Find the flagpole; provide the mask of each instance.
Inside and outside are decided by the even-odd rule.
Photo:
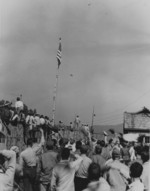
[[[52,125],[54,128],[55,124],[55,118],[56,106],[56,102],[57,92],[58,86],[59,72],[59,68],[57,68],[56,75],[56,80],[54,88],[53,102],[53,106],[52,115]]]
[[[54,128],[55,124],[55,120],[56,106],[56,101],[58,85],[59,73],[59,69],[61,62],[61,49],[62,51],[61,42],[61,38],[59,38],[59,46],[57,52],[57,56],[56,56],[58,63],[58,65],[56,73],[56,80],[54,88],[53,103],[52,118],[52,125]]]
[[[95,114],[94,109],[94,105],[93,107],[92,117],[91,130],[92,135],[94,131],[93,127]]]

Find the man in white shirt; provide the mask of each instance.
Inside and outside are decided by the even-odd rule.
[[[21,101],[20,97],[17,97],[15,104],[15,106],[16,110],[19,114],[22,109],[23,111],[24,105],[22,101]]]
[[[64,148],[62,151],[61,156],[61,160],[54,168],[52,173],[51,186],[51,191],[56,191],[54,190],[61,191],[74,191],[74,177],[75,173],[78,169],[80,164],[83,159],[78,155],[75,155],[76,159],[75,161],[71,162],[69,160],[70,154],[70,150],[68,148]]]
[[[35,133],[33,129],[36,125],[34,117],[32,113],[29,113],[27,117],[26,118],[26,124],[30,125],[29,126],[29,132],[30,138],[34,138],[34,133]]]
[[[143,163],[143,171],[141,177],[143,183],[145,188],[145,191],[149,191],[150,189],[150,160],[149,155],[150,155],[149,151],[149,147],[147,146],[146,145],[143,149],[143,151],[141,155],[141,156]]]
[[[27,147],[22,153],[21,151],[20,158],[20,165],[23,172],[23,179],[24,191],[35,191],[36,189],[36,170],[37,162],[36,153],[33,149],[32,147],[33,145],[32,139],[30,137],[27,141]]]
[[[130,160],[132,161],[136,160],[135,151],[134,147],[134,143],[130,143],[130,147],[129,151],[130,155]]]
[[[75,129],[78,130],[79,130],[80,120],[79,116],[77,115],[74,122],[75,126]]]
[[[43,115],[41,115],[40,118],[40,124],[43,125],[45,124],[45,120]]]
[[[36,126],[39,127],[40,125],[40,118],[38,114],[36,114],[34,118]]]
[[[108,182],[111,188],[111,191],[124,191],[126,190],[126,186],[128,183],[127,179],[128,180],[130,178],[129,173],[129,167],[124,164],[120,162],[120,160],[121,154],[119,149],[115,148],[114,148],[112,152],[112,159],[110,159],[105,163],[106,169],[106,171],[104,175],[105,178]]]
[[[90,165],[88,171],[88,175],[89,183],[87,187],[84,191],[110,191],[110,187],[106,180],[102,177],[101,176],[101,172],[99,164],[94,163],[90,163],[92,164]]]
[[[75,177],[75,189],[76,191],[80,191],[86,188],[88,183],[88,169],[90,165],[92,162],[92,160],[88,157],[86,156],[88,151],[88,146],[86,145],[82,145],[80,149],[82,161],[78,170]]]
[[[131,175],[132,182],[129,186],[129,187],[128,191],[144,191],[144,184],[141,182],[140,177],[142,173],[143,169],[142,165],[138,162],[134,162],[130,167],[130,177]]]

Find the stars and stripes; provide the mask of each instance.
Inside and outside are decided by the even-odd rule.
[[[61,38],[59,38],[59,46],[57,52],[57,58],[56,56],[58,63],[58,69],[61,63],[61,55],[62,49],[61,42]]]

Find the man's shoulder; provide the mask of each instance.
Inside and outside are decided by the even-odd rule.
[[[86,158],[88,161],[92,161],[91,158],[90,159],[87,155]]]
[[[58,171],[58,173],[60,169],[63,169],[70,165],[68,161],[68,164],[66,161],[65,163],[60,161],[61,162],[59,162],[55,165],[53,169],[54,171]]]
[[[93,155],[92,156],[92,160],[96,160],[99,159],[99,155],[95,154]]]
[[[82,191],[91,191],[87,188]]]
[[[25,152],[26,154],[26,149],[24,149],[20,154],[20,155],[24,155]]]
[[[106,162],[106,161],[103,156],[99,155],[95,155],[95,158],[100,161],[105,162]]]
[[[129,167],[118,160],[115,160],[110,163],[110,167],[111,167],[115,169],[124,169],[129,170]]]
[[[101,177],[99,181],[99,182],[101,186],[101,188],[103,188],[105,190],[110,190],[110,186],[106,180],[102,177]]]
[[[91,163],[92,163],[92,161],[88,156],[84,156],[83,159],[83,163],[85,161]]]
[[[26,148],[26,149],[21,152],[20,155],[22,156],[27,154],[32,151],[35,152],[31,149]]]
[[[20,153],[20,157],[22,157],[26,156],[26,151],[25,150]]]
[[[144,163],[143,164],[143,168],[144,168],[148,169],[146,168],[150,169],[150,160]]]
[[[19,105],[23,105],[23,103],[20,99],[20,101],[16,101],[16,103],[14,104]]]
[[[136,191],[140,190],[140,191],[144,190],[144,184],[141,182],[139,181],[137,182],[138,181],[131,183],[129,186],[130,189],[128,189],[132,191]]]
[[[120,168],[124,169],[129,170],[129,167],[125,164],[121,162],[119,162],[120,166]]]
[[[43,157],[46,156],[50,156],[57,157],[58,153],[52,150],[48,151],[44,153],[43,152]]]

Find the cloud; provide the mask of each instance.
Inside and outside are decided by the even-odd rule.
[[[149,64],[150,39],[149,10],[150,3],[145,0],[141,1],[135,0],[129,1],[117,0],[113,1],[109,0],[104,1],[94,0],[89,7],[86,0],[73,0],[69,1],[65,0],[61,1],[57,0],[53,1],[28,0],[24,1],[14,0],[13,2],[1,0],[1,7],[3,7],[2,16],[3,20],[2,25],[2,37],[0,41],[1,57],[1,80],[0,84],[3,94],[1,95],[11,99],[12,95],[23,93],[23,98],[27,105],[37,109],[41,113],[52,115],[52,101],[55,79],[57,65],[56,54],[58,46],[58,39],[61,35],[63,48],[62,63],[60,67],[57,102],[57,109],[56,113],[57,119],[67,122],[71,121],[77,113],[81,116],[82,120],[90,122],[93,105],[95,105],[97,112],[97,123],[101,122],[101,114],[111,111],[129,104],[136,96],[138,97],[143,93],[147,91],[148,84],[150,83],[149,76],[150,71]],[[141,107],[141,103],[147,103],[144,101],[131,108]],[[70,73],[73,73],[73,78],[70,77]]]

